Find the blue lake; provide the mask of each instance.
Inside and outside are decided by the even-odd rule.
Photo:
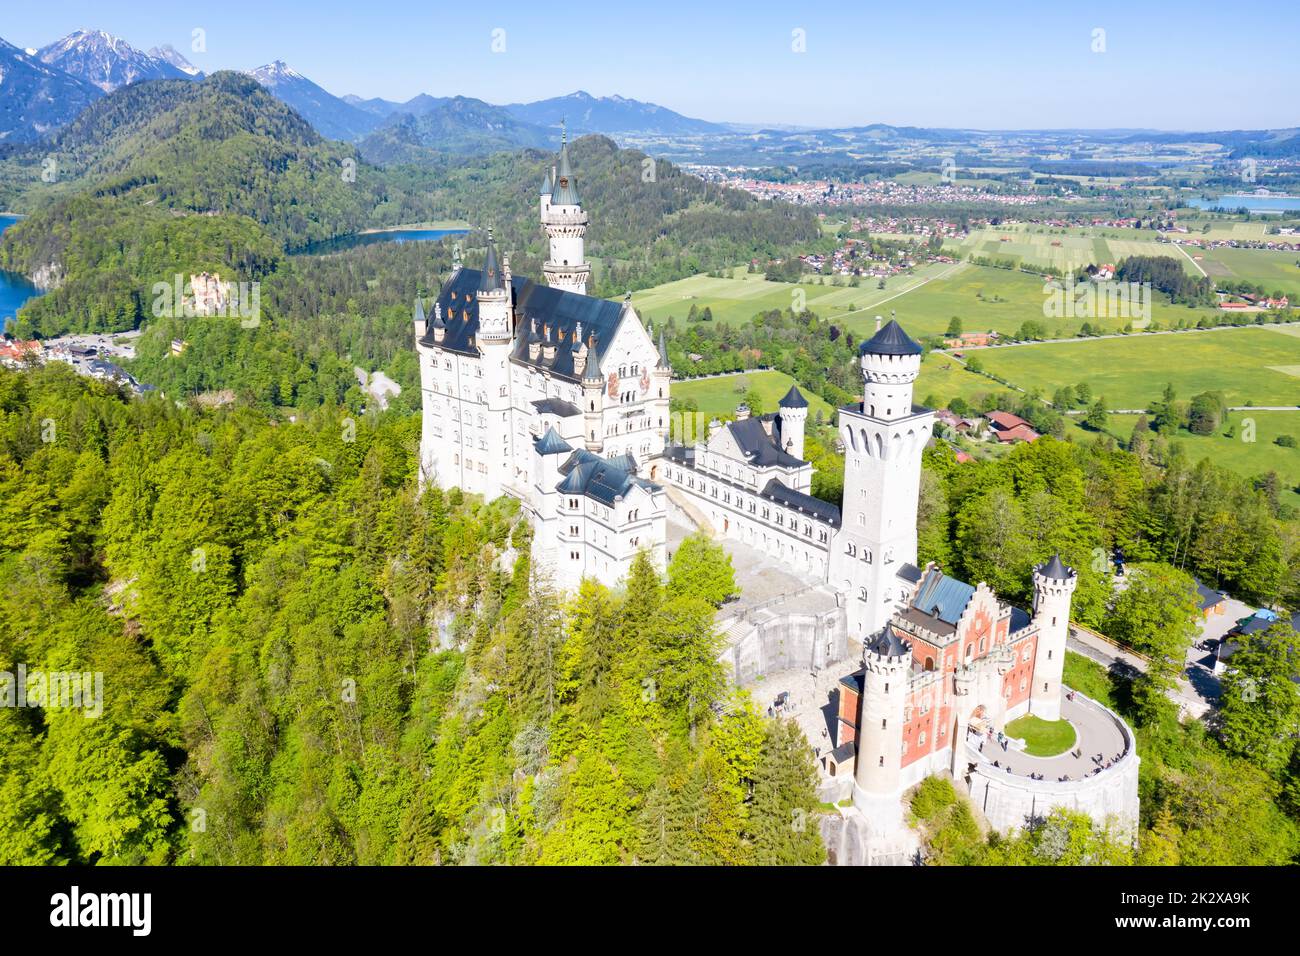
[[[1188,204],[1198,209],[1233,211],[1244,208],[1252,212],[1279,212],[1300,210],[1300,197],[1290,196],[1263,196],[1251,194],[1237,195],[1223,195],[1213,200],[1199,199],[1193,200]]]
[[[25,276],[0,270],[0,330],[6,328],[19,309],[27,300],[41,293]],[[0,214],[0,233],[17,221],[18,217]]]
[[[340,237],[311,244],[293,251],[297,254],[319,255],[338,252],[363,246],[392,242],[401,243],[405,242],[437,240],[450,235],[464,235],[469,231],[465,229],[390,229],[370,232]]]

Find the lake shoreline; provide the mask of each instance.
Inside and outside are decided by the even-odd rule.
[[[436,221],[429,224],[406,224],[388,227],[372,227],[349,235],[360,236],[381,233],[418,231],[445,231],[450,232],[469,231],[474,227],[470,224],[462,221]]]

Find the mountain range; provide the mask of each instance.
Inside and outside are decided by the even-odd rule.
[[[546,100],[501,106],[468,97],[421,94],[404,102],[334,95],[280,60],[246,72],[279,99],[291,107],[327,138],[356,142],[371,138],[370,150],[385,162],[414,157],[412,150],[446,153],[468,153],[550,144],[563,121],[574,134],[637,132],[665,135],[706,133],[726,127],[687,117],[663,107],[618,96],[595,97],[583,91]],[[198,79],[204,75],[169,44],[144,52],[102,30],[79,30],[30,54],[0,39],[0,140],[32,141],[71,121],[93,98],[136,82],[163,79]]]

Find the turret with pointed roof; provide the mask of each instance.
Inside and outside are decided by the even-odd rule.
[[[589,220],[581,205],[578,195],[567,144],[567,133],[563,133],[558,163],[553,175],[547,175],[551,190],[541,198],[541,223],[548,238],[548,254],[543,267],[543,273],[549,286],[585,295],[590,274],[590,266],[585,260],[584,237]]]
[[[489,226],[487,237],[487,244],[483,269],[481,271],[478,289],[480,293],[504,289],[504,284],[491,229]]]
[[[808,408],[809,404],[796,385],[792,385],[790,389],[778,403],[780,408]]]
[[[870,339],[862,343],[859,350],[861,355],[871,354],[878,355],[921,355],[923,350],[921,346],[911,339],[896,320],[892,319]]]

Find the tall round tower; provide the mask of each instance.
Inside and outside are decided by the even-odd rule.
[[[910,417],[913,413],[912,406],[913,385],[919,375],[922,353],[921,347],[909,337],[896,320],[892,320],[861,347],[861,365],[864,377],[864,391],[863,412],[869,417],[888,422]]]
[[[1039,625],[1033,679],[1030,698],[1030,712],[1045,720],[1054,721],[1060,719],[1061,687],[1072,596],[1078,581],[1077,571],[1064,565],[1058,555],[1034,569],[1033,578],[1034,589],[1033,622]]]
[[[549,240],[549,250],[547,259],[543,266],[543,274],[549,286],[585,295],[590,274],[590,265],[585,261],[584,240],[585,230],[589,222],[578,195],[567,148],[567,135],[565,133],[554,180],[550,185],[550,193],[541,197],[541,222]]]
[[[842,518],[831,553],[831,582],[845,595],[849,639],[866,642],[888,621],[905,589],[897,574],[903,564],[917,561],[917,525],[922,453],[933,432],[933,411],[912,406],[912,388],[920,369],[922,348],[893,320],[860,346],[864,401],[838,411],[840,437],[845,448]]]
[[[783,449],[795,458],[803,459],[806,422],[809,404],[796,385],[793,385],[779,402],[780,437]]]
[[[864,814],[874,833],[886,833],[902,827],[900,792],[903,729],[912,651],[909,643],[898,638],[891,627],[887,626],[864,650],[864,665],[861,718],[859,722],[853,803]]]

